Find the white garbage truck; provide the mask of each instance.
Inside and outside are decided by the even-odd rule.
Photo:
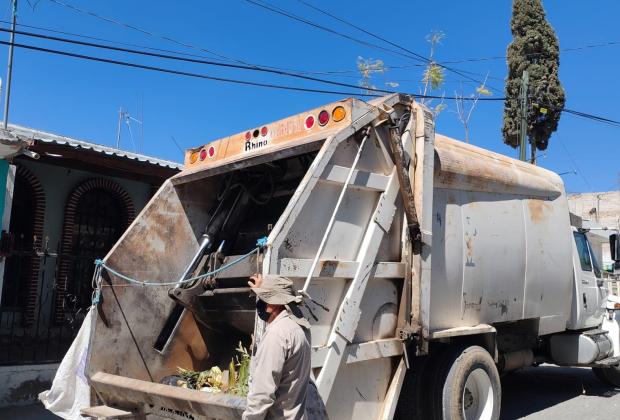
[[[102,418],[129,416],[148,418],[239,419],[245,405],[244,396],[179,387],[164,380],[182,369],[198,372],[213,366],[229,366],[240,346],[253,349],[265,325],[255,317],[255,299],[249,292],[248,277],[255,273],[285,275],[306,298],[303,309],[312,326],[312,376],[330,419],[498,419],[500,414],[501,394],[500,374],[543,363],[588,367],[605,383],[620,386],[620,336],[614,312],[620,305],[612,303],[584,230],[572,225],[562,180],[554,172],[436,134],[433,114],[407,95],[393,95],[366,102],[349,98],[250,129],[187,151],[184,170],[165,182],[106,257],[97,263],[95,315],[85,368],[92,391],[92,406],[83,410],[84,415]],[[611,252],[620,259],[614,236]]]

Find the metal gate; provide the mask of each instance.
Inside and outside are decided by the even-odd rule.
[[[37,261],[40,268],[36,294],[18,298],[3,300],[4,305],[0,309],[0,365],[10,365],[52,363],[60,361],[68,349],[80,326],[88,307],[82,306],[74,295],[68,294],[64,300],[64,318],[62,323],[54,323],[55,299],[56,291],[59,254],[46,248],[40,250],[17,246],[6,255],[6,261],[17,261],[18,267],[15,285],[18,290],[21,286],[18,281],[26,278],[21,274]],[[34,306],[34,315],[28,315],[24,300],[35,300],[29,304]],[[12,280],[5,277],[5,281]]]

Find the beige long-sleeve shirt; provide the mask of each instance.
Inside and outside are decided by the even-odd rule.
[[[267,327],[258,347],[256,355],[252,358],[250,383],[246,409],[242,416],[242,420],[282,419],[306,420],[306,396],[308,384],[310,379],[311,359],[310,332],[297,324],[286,311],[282,311]]]

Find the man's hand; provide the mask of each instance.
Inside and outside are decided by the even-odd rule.
[[[250,277],[250,281],[248,283],[249,286],[253,288],[260,288],[262,284],[263,279],[261,274],[257,273]]]

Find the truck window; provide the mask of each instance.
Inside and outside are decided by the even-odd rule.
[[[595,277],[600,278],[602,277],[600,266],[597,258],[596,255],[593,250],[591,244],[588,239],[588,246],[590,253],[591,258]]]
[[[587,238],[586,238],[584,233],[578,232],[573,232],[580,261],[582,271],[592,271],[592,261],[591,261]]]

